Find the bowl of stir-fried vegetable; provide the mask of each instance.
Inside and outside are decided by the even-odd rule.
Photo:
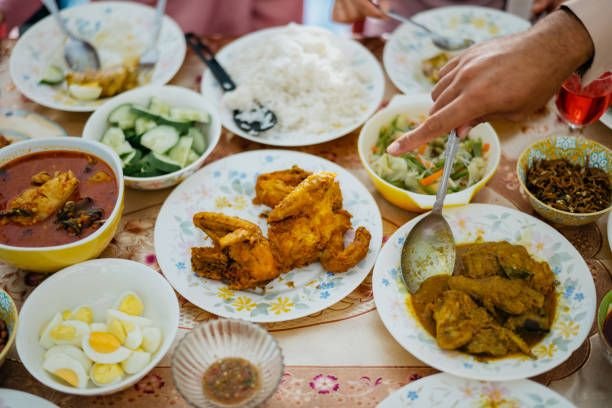
[[[363,127],[359,136],[358,147],[360,158],[375,186],[384,198],[402,208],[412,211],[423,212],[432,209],[444,165],[444,152],[447,135],[441,136],[411,152],[395,157],[386,153],[386,148],[401,135],[414,128],[425,119],[432,103],[428,94],[397,97],[386,107],[373,116]],[[497,134],[490,124],[484,123],[473,128],[467,137],[461,140],[449,182],[445,205],[452,206],[467,204],[493,175],[499,163],[501,150]]]

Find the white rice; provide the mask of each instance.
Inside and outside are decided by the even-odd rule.
[[[231,110],[236,109],[246,111],[252,108],[255,100],[274,112],[278,119],[278,124],[267,133],[290,133],[298,131],[304,134],[321,134],[353,124],[366,111],[364,78],[360,78],[359,73],[351,67],[350,60],[336,44],[337,40],[331,33],[321,29],[291,24],[285,30],[273,34],[263,40],[260,37],[232,55],[226,68],[238,86],[236,90],[225,94],[223,98],[224,105]]]

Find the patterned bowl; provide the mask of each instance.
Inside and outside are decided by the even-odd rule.
[[[4,348],[0,350],[0,367],[5,362],[6,357],[14,342],[16,335],[18,324],[18,313],[16,305],[8,293],[0,288],[0,319],[4,320],[7,325],[9,335],[8,340]]]
[[[378,140],[380,127],[389,124],[396,115],[408,116],[412,121],[421,122],[426,118],[427,114],[433,103],[428,94],[413,94],[409,96],[403,95],[394,97],[387,107],[379,111],[367,121],[361,130],[358,141],[358,153],[361,161],[374,185],[383,197],[393,204],[408,211],[423,212],[430,210],[433,206],[435,199],[435,195],[421,194],[398,187],[386,181],[375,172],[370,165],[371,150]],[[448,207],[468,204],[476,193],[483,188],[496,171],[501,157],[501,146],[497,135],[491,124],[485,123],[473,128],[470,132],[471,136],[478,137],[490,145],[485,174],[481,180],[469,187],[458,192],[447,194],[444,205]]]
[[[534,142],[521,153],[517,162],[517,171],[519,182],[529,201],[534,210],[545,219],[553,223],[571,226],[578,226],[594,222],[601,216],[609,212],[611,207],[592,213],[571,213],[554,208],[544,203],[538,199],[527,189],[525,179],[527,170],[532,166],[534,160],[547,159],[558,159],[563,158],[568,159],[571,163],[583,165],[588,164],[589,167],[602,169],[610,175],[612,171],[612,151],[599,143],[579,137],[567,136],[553,136],[548,138]]]
[[[272,395],[278,386],[284,369],[283,358],[281,350],[275,339],[261,327],[245,321],[232,319],[219,319],[206,322],[196,327],[181,340],[174,353],[172,360],[172,370],[175,384],[183,397],[191,404],[198,407],[224,407],[229,405],[221,405],[213,402],[204,395],[202,383],[203,374],[215,360],[227,357],[236,357],[243,358],[251,362],[260,370],[260,387],[253,397],[239,405],[230,405],[234,407],[257,407]]]

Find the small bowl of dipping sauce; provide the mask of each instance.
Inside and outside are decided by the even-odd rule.
[[[255,407],[260,405],[274,393],[279,384],[284,368],[282,352],[276,340],[266,331],[257,325],[242,320],[226,319],[219,319],[206,322],[196,327],[181,340],[174,353],[172,360],[172,370],[175,384],[183,398],[193,406],[202,407]]]
[[[599,332],[599,337],[602,344],[605,356],[610,364],[612,364],[612,290],[609,290],[603,298],[599,306],[597,316],[597,324]]]

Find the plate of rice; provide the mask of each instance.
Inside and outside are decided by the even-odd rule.
[[[224,94],[214,77],[205,71],[201,85],[201,92],[217,104],[223,126],[235,134],[256,142],[278,146],[302,146],[316,144],[332,140],[348,134],[364,123],[380,106],[384,92],[384,75],[379,63],[367,48],[355,41],[340,37],[324,29],[293,24],[261,30],[240,38],[223,48],[216,56],[238,86],[235,90]],[[278,124],[268,131],[253,135],[239,129],[233,121],[232,112],[236,109],[247,111],[255,105],[256,101],[272,110],[278,118]]]

